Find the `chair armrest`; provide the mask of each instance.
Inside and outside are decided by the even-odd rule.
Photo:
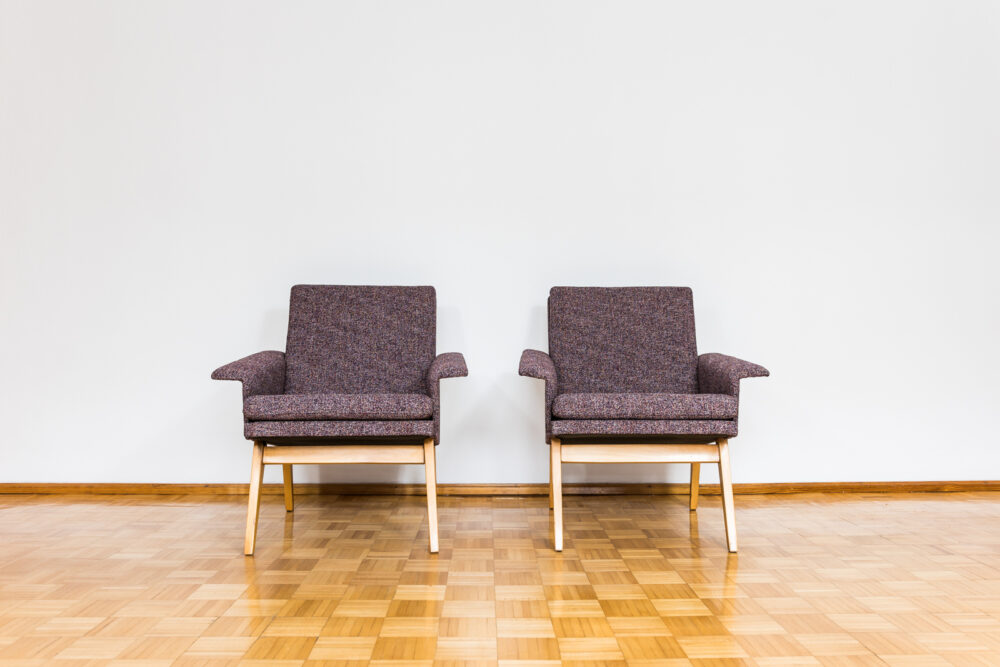
[[[447,378],[468,376],[468,369],[463,355],[457,352],[441,353],[433,360],[426,374],[426,384],[431,397],[437,399],[439,394],[439,380]]]
[[[555,389],[557,384],[557,374],[555,366],[550,356],[546,353],[538,350],[527,349],[522,352],[519,367],[519,375],[529,377],[545,380],[549,384]]]
[[[264,351],[243,358],[216,369],[211,376],[213,380],[230,380],[243,382],[243,398],[256,395],[282,394],[284,390],[285,372],[285,353],[278,351]]]
[[[427,371],[425,379],[428,391],[433,401],[434,439],[436,445],[440,439],[440,380],[445,378],[464,377],[468,375],[468,369],[463,355],[457,352],[441,353],[433,360]]]
[[[739,396],[739,381],[744,378],[769,376],[769,371],[763,367],[734,357],[716,353],[707,353],[698,356],[698,381],[700,393],[728,394],[734,396]]]
[[[558,379],[556,367],[549,354],[536,350],[528,349],[523,351],[519,366],[519,375],[544,380],[545,384],[545,437],[547,443],[551,441],[551,427],[552,405],[558,389]]]

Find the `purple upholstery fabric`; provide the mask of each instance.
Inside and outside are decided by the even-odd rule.
[[[439,354],[433,361],[427,371],[426,378],[426,389],[433,400],[434,439],[436,444],[440,439],[440,380],[445,378],[462,377],[469,375],[464,357],[461,353],[452,352]]]
[[[551,357],[547,354],[537,350],[528,349],[523,351],[520,362],[519,369],[519,375],[545,380],[545,436],[547,443],[551,438],[552,433],[551,428],[552,405],[558,390],[558,379],[556,369]]]
[[[643,393],[621,394],[592,394],[562,394],[555,399],[552,410],[553,416],[563,419],[642,419],[665,420],[700,419],[704,420],[735,419],[737,415],[737,399],[733,396],[717,394],[655,394]]]
[[[413,436],[433,437],[434,426],[433,420],[422,420],[368,421],[249,421],[245,423],[244,432],[247,439],[266,441],[271,438],[280,438],[286,440],[300,439],[305,440],[320,438],[353,438]]]
[[[284,390],[285,372],[285,353],[278,351],[264,351],[243,358],[217,369],[211,374],[212,379],[242,381],[243,398],[262,394],[279,394]]]
[[[662,438],[664,442],[693,441],[705,442],[737,435],[739,379],[769,374],[762,367],[718,354],[697,355],[692,292],[687,287],[634,287],[628,288],[554,287],[549,296],[549,354],[527,349],[522,355],[519,374],[546,380],[545,410],[546,442],[554,435],[583,438],[607,436],[617,442],[633,438]]]
[[[410,420],[431,418],[433,413],[433,400],[424,394],[280,394],[247,397],[244,402],[244,415],[249,420]]]
[[[427,371],[426,378],[426,390],[432,397],[437,395],[439,391],[439,380],[447,378],[468,376],[468,371],[464,357],[461,353],[455,352],[439,354],[433,361]]]
[[[215,370],[213,379],[243,381],[246,438],[259,440],[278,439],[282,444],[320,439],[359,438],[433,437],[437,444],[440,430],[440,379],[469,374],[461,353],[446,353],[435,357],[436,303],[434,287],[390,287],[299,285],[292,288],[287,352],[262,352]]]
[[[555,419],[552,424],[553,436],[576,435],[697,435],[724,437],[735,437],[737,433],[737,420],[565,420]]]
[[[698,370],[699,392],[727,394],[738,398],[740,381],[744,378],[769,376],[769,371],[764,367],[729,356],[717,353],[708,353],[698,356]]]
[[[687,287],[639,287],[617,288],[579,287],[553,287],[549,297],[549,343],[550,355],[558,372],[560,393],[697,393],[697,358],[692,293]]]
[[[425,393],[425,375],[435,355],[436,308],[434,287],[387,287],[299,285],[292,288],[286,358],[285,393]]]

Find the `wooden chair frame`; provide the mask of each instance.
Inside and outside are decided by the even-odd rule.
[[[439,550],[437,512],[435,447],[433,439],[427,438],[420,444],[360,444],[326,445],[268,445],[261,441],[254,440],[244,552],[248,556],[254,553],[264,466],[268,464],[281,464],[283,468],[284,499],[286,511],[293,512],[294,504],[292,464],[366,463],[389,464],[423,464],[425,468],[425,478],[429,525],[429,551],[437,554]]]
[[[731,480],[728,440],[720,437],[714,444],[588,444],[562,443],[559,437],[552,437],[550,444],[550,507],[554,513],[554,543],[556,551],[563,551],[562,467],[562,463],[691,463],[691,469],[689,507],[691,511],[697,510],[700,463],[714,463],[718,465],[728,551],[736,553],[737,549],[733,495]]]

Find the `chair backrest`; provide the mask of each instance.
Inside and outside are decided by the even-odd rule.
[[[291,289],[289,324],[286,351],[285,393],[426,393],[425,374],[434,358],[436,347],[436,298],[434,287],[346,286],[298,285]]]
[[[548,300],[549,351],[557,370],[559,393],[607,392],[612,393],[697,393],[697,357],[692,290],[686,287],[635,287],[613,288],[585,287],[553,287]]]

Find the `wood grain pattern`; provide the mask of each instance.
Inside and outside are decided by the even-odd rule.
[[[728,550],[732,553],[737,552],[737,536],[735,524],[735,514],[730,467],[730,458],[727,439],[721,438],[718,441],[718,473],[720,481],[724,519]]]
[[[549,463],[549,475],[548,486],[549,506],[550,510],[554,508],[553,479],[553,471],[554,465],[553,458],[550,450]],[[500,495],[499,493],[494,495]]]
[[[553,436],[550,441],[551,506],[553,510],[553,544],[555,552],[561,552],[563,548],[563,499],[562,476],[562,447],[561,440]]]
[[[264,465],[264,457],[265,445],[261,442],[254,442],[252,452],[252,461],[249,487],[244,546],[244,555],[253,555],[255,545],[259,512]]]
[[[553,517],[545,496],[445,498],[439,500],[440,553],[428,554],[424,498],[401,496],[299,496],[295,513],[287,513],[279,493],[261,501],[256,558],[246,559],[232,548],[239,540],[246,499],[238,496],[0,496],[0,664],[265,665],[687,665],[996,665],[1000,656],[1000,493],[899,494],[815,494],[745,496],[740,500],[741,553],[727,553],[720,496],[703,497],[695,514],[685,496],[566,496],[563,552],[551,551]]]
[[[282,464],[283,474],[283,487],[284,499],[286,511],[290,512],[294,510],[293,472],[293,464]]]
[[[718,448],[713,444],[674,444],[670,445],[650,444],[562,444],[562,461],[569,463],[678,463],[715,462],[719,461]]]
[[[689,488],[690,486],[689,497],[689,509],[693,511],[697,509],[700,489],[700,463],[692,463],[691,466]]]
[[[1000,480],[959,480],[951,481],[798,482],[778,483],[733,483],[734,494],[741,495],[820,493],[935,493],[1000,491]],[[246,495],[250,487],[246,484],[82,483],[0,483],[0,494],[95,495]],[[360,483],[356,484],[322,483],[295,484],[296,495],[424,495],[425,484]],[[649,484],[645,483],[564,483],[563,492],[568,495],[689,495],[690,486],[686,483]],[[540,496],[549,494],[549,485],[541,483],[487,484],[438,483],[438,496]],[[279,484],[263,484],[262,494],[266,496],[283,495],[283,486]],[[719,484],[700,484],[700,495],[720,495]]]
[[[436,468],[435,445],[433,439],[425,439],[423,446],[423,459],[425,467],[425,493],[427,501],[427,506],[429,526],[429,549],[431,553],[439,553],[439,539],[437,505],[436,476]]]
[[[244,554],[251,557],[254,553],[264,466],[268,464],[281,464],[283,471],[283,495],[286,512],[292,512],[294,508],[292,464],[353,464],[362,463],[385,464],[408,464],[423,463],[425,468],[425,485],[429,522],[429,548],[432,554],[438,552],[438,537],[436,503],[436,466],[434,442],[432,438],[426,438],[422,445],[390,444],[349,444],[304,446],[298,445],[270,446],[258,441],[253,442],[252,465],[244,547]]]
[[[358,463],[381,464],[419,464],[424,462],[424,449],[422,445],[390,445],[386,444],[368,445],[297,445],[267,446],[264,451],[264,464],[287,464],[291,463],[308,464],[347,464]]]
[[[724,509],[724,517],[727,540],[730,552],[737,552],[737,544],[732,483],[729,466],[728,439],[722,438],[711,444],[605,444],[601,443],[573,444],[561,443],[559,438],[551,438],[551,462],[550,473],[552,477],[551,492],[554,497],[555,551],[562,551],[562,523],[561,482],[555,484],[556,474],[561,481],[561,463],[688,463],[692,464],[691,473],[689,509],[693,511],[697,509],[698,479],[701,462],[717,462]]]

